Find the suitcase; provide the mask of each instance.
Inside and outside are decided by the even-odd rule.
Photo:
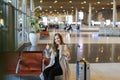
[[[76,64],[76,80],[90,80],[90,65],[87,61],[83,60],[79,60],[81,61],[77,61]]]

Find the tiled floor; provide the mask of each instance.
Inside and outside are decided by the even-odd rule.
[[[91,63],[90,66],[90,79],[88,80],[120,80],[120,70],[119,66],[120,68],[120,63]],[[76,80],[76,65],[74,64],[70,64],[71,72],[72,72],[70,80]]]
[[[119,66],[120,68],[120,63],[101,63],[103,64],[99,63],[94,63],[90,64],[91,68],[90,67],[91,71],[91,80],[120,80],[120,70]]]

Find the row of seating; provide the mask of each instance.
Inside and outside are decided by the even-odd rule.
[[[44,31],[44,30],[40,32],[40,36],[44,37],[45,36],[49,37],[49,32],[48,31]]]
[[[112,27],[103,27],[105,28],[100,28],[99,31],[99,35],[102,36],[120,36],[120,28]]]
[[[33,74],[38,75],[42,72],[43,66],[43,65],[47,66],[49,63],[50,59],[45,58],[44,60],[43,55],[43,53],[35,52],[33,52],[29,53],[31,52],[26,53],[28,52],[24,52],[22,53],[10,54],[5,57],[7,58],[5,64],[6,62],[6,73],[9,74],[17,74],[21,75],[30,74],[28,75]]]

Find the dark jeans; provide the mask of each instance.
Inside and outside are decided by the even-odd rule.
[[[55,80],[55,76],[62,75],[63,73],[61,67],[51,66],[53,67],[50,67],[44,70],[43,75],[44,75],[44,79],[47,80]]]

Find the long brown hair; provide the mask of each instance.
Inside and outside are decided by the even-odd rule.
[[[58,48],[58,44],[55,43],[55,36],[58,36],[60,38],[61,44],[60,42],[61,45],[65,44],[63,41],[62,35],[60,33],[56,33],[54,34],[53,45],[53,51],[54,49],[55,53]]]

